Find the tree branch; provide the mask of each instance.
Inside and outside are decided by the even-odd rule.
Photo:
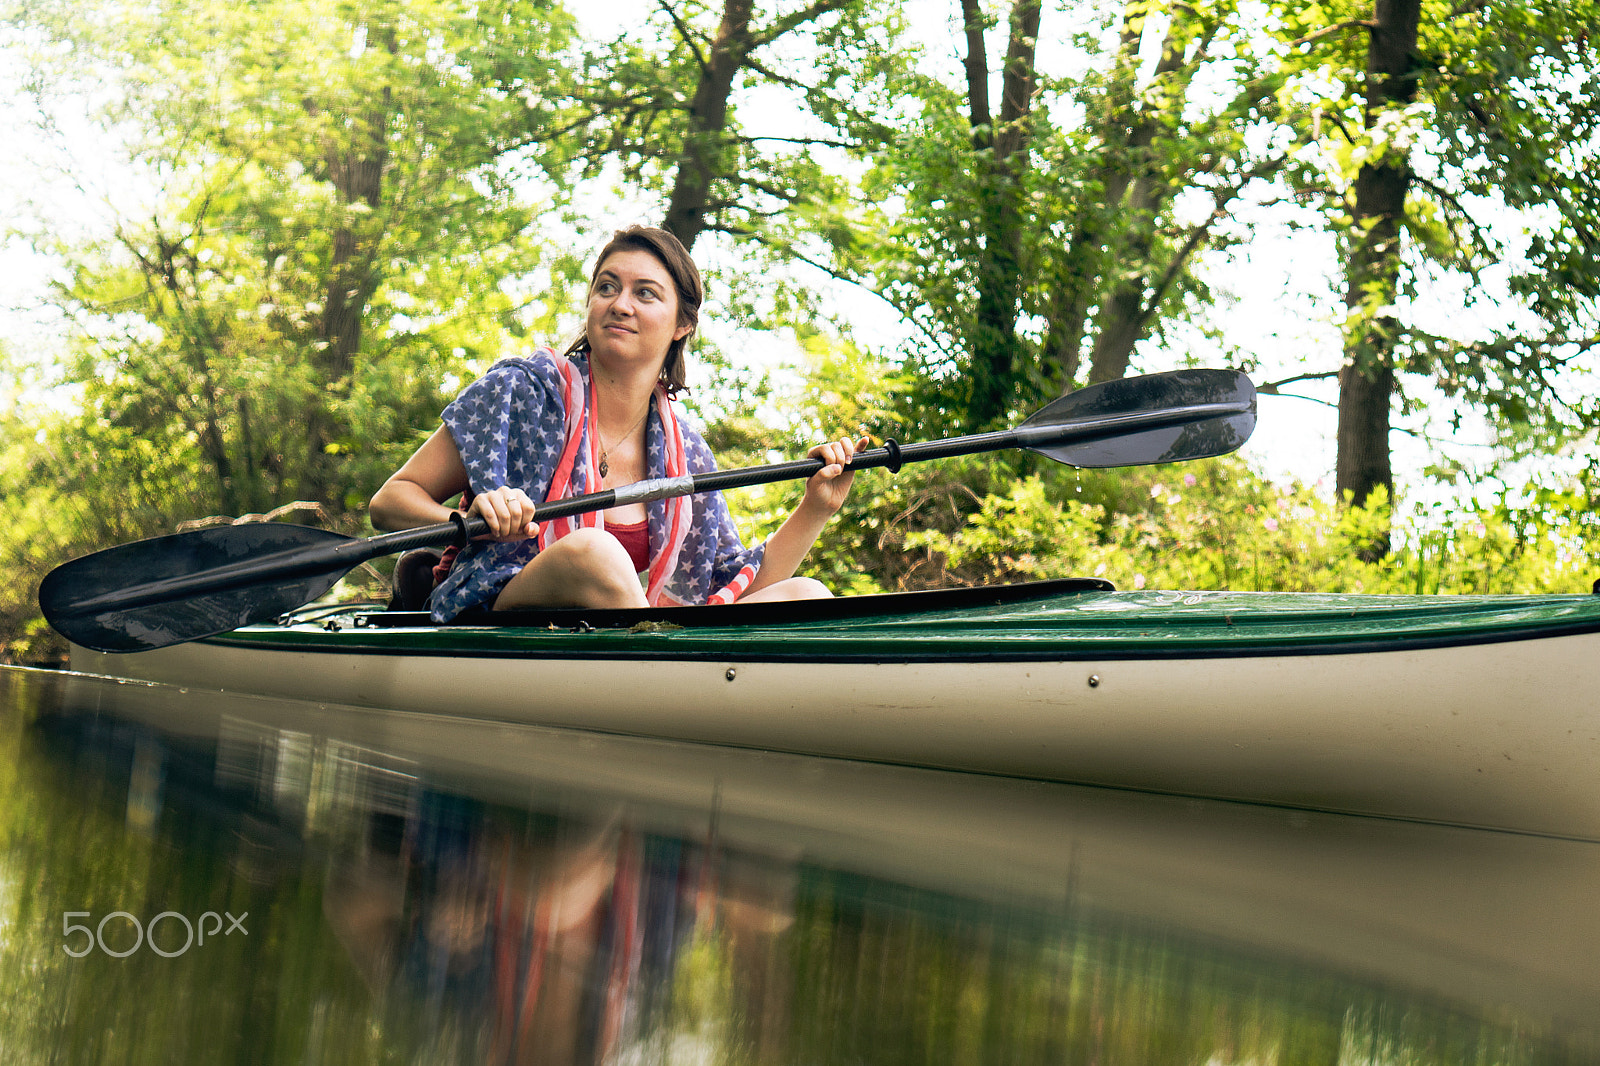
[[[750,51],[761,48],[798,27],[834,10],[844,7],[851,0],[815,0],[812,4],[779,19],[765,30],[750,36]]]
[[[773,219],[783,216],[792,207],[792,203],[787,202],[781,207],[768,210],[759,210],[745,205],[745,201],[741,198],[727,198],[708,201],[705,209],[707,214],[716,214],[728,209],[742,207],[744,217],[754,219]]]
[[[1371,20],[1351,19],[1324,28],[1290,42],[1289,47],[1294,47],[1313,42],[1319,39],[1348,29],[1363,28],[1370,31],[1377,28],[1377,23]]]
[[[761,141],[772,141],[805,145],[813,145],[849,149],[859,147],[858,142],[834,140],[823,138],[801,137],[759,136],[740,136],[736,135],[733,139],[741,143],[752,144]]]
[[[693,28],[682,19],[667,0],[657,0],[658,5],[669,17],[677,30],[680,37],[688,47],[700,69],[703,78],[710,72],[707,61],[697,45],[694,36]]]
[[[943,342],[881,290],[860,280],[817,261],[796,250],[792,245],[780,242],[759,231],[729,227],[709,227],[733,236],[744,237],[814,268],[832,278],[855,286],[883,300],[904,320],[910,323],[945,357],[953,360],[955,356]]]
[[[1227,205],[1241,194],[1250,183],[1258,179],[1270,177],[1288,163],[1289,156],[1285,154],[1266,161],[1242,174],[1239,184],[1213,191],[1214,209],[1207,219],[1192,228],[1182,248],[1174,254],[1160,280],[1152,289],[1141,313],[1141,330],[1154,314],[1186,263],[1216,223],[1228,215]]]
[[[1449,212],[1455,214],[1468,225],[1476,240],[1485,247],[1490,246],[1490,240],[1486,238],[1486,231],[1475,220],[1456,195],[1414,172],[1411,176],[1411,181],[1434,194],[1446,207]],[[1471,270],[1472,275],[1476,278],[1477,270]]]
[[[738,185],[746,187],[768,195],[787,204],[792,204],[798,199],[799,194],[770,182],[763,181],[754,177],[749,177],[738,175],[733,175],[729,178]]]
[[[1271,395],[1295,395],[1299,398],[1314,399],[1309,397],[1300,397],[1295,394],[1287,394],[1280,392],[1283,386],[1305,381],[1337,379],[1339,371],[1330,371],[1318,373],[1304,373],[1275,381],[1256,385],[1256,392]],[[1326,402],[1319,400],[1315,402]]]
[[[752,70],[777,83],[809,94],[816,91],[816,87],[807,84],[796,78],[778,73],[761,63],[752,55],[746,54],[743,61],[743,67]]]
[[[1355,138],[1351,133],[1337,113],[1333,111],[1324,111],[1320,113],[1327,118],[1339,131],[1345,137],[1347,144],[1355,144]]]

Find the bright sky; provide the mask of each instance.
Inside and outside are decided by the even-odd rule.
[[[9,195],[0,198],[0,342],[20,365],[47,365],[60,350],[61,330],[57,315],[48,306],[49,286],[57,265],[50,256],[34,251],[33,242],[68,241],[106,235],[118,216],[135,217],[152,191],[116,149],[115,140],[89,120],[87,100],[69,97],[55,113],[41,114],[21,88],[25,74],[21,56],[0,46],[0,137],[7,148],[0,156],[0,185]]]

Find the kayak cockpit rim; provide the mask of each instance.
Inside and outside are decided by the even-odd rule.
[[[959,588],[910,591],[790,601],[625,609],[556,608],[497,612],[485,611],[470,612],[444,626],[483,628],[630,629],[649,623],[691,628],[741,626],[767,628],[791,623],[840,621],[891,616],[908,617],[920,614],[1003,606],[1081,593],[1116,591],[1112,582],[1100,578],[1068,578],[1043,581]],[[383,628],[428,626],[436,625],[426,612],[386,612],[364,615],[362,625]]]

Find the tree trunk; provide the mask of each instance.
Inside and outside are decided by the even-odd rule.
[[[752,26],[754,0],[725,0],[721,21],[709,55],[700,56],[692,39],[679,23],[687,45],[695,51],[701,70],[690,105],[687,128],[676,164],[676,172],[663,226],[689,248],[706,228],[713,208],[711,197],[713,184],[720,179],[737,182],[740,176],[738,160],[725,157],[729,145],[728,114],[733,85],[740,71],[752,66],[751,54],[798,28],[848,4],[851,0],[818,0],[775,19],[765,27]]]
[[[697,237],[705,228],[712,182],[726,171],[726,164],[720,158],[725,147],[728,109],[734,78],[744,64],[752,46],[751,21],[754,0],[727,0],[718,32],[709,55],[704,60],[690,110],[689,121],[663,228],[674,234],[686,248],[692,248]]]
[[[1392,493],[1393,485],[1389,446],[1390,414],[1395,384],[1395,350],[1398,324],[1393,316],[1380,310],[1392,305],[1397,294],[1401,260],[1401,225],[1412,175],[1407,157],[1391,148],[1385,154],[1363,166],[1356,179],[1353,233],[1347,261],[1347,322],[1344,361],[1340,371],[1336,477],[1336,492],[1361,505],[1380,487]],[[1415,53],[1421,0],[1376,0],[1370,32],[1366,77],[1366,126],[1372,128],[1384,110],[1409,103],[1416,95]],[[1387,553],[1387,538],[1373,547],[1373,555]]]
[[[1172,16],[1152,78],[1151,103],[1132,118],[1124,138],[1123,173],[1113,185],[1118,189],[1121,213],[1131,222],[1128,238],[1117,254],[1118,262],[1154,268],[1155,279],[1148,268],[1122,274],[1102,300],[1098,332],[1091,352],[1089,382],[1098,383],[1126,376],[1136,344],[1144,337],[1166,291],[1155,282],[1165,272],[1151,260],[1156,247],[1156,220],[1174,193],[1174,177],[1159,158],[1155,143],[1164,131],[1181,127],[1188,88],[1197,67],[1189,52],[1202,55],[1217,27],[1198,23],[1192,5],[1182,3],[1173,5]],[[1124,28],[1124,49],[1129,46],[1129,31]]]
[[[1155,109],[1140,108],[1136,98],[1136,81],[1141,62],[1139,50],[1151,5],[1141,0],[1127,2],[1101,135],[1105,159],[1095,175],[1099,196],[1083,206],[1069,246],[1069,268],[1058,281],[1059,288],[1052,298],[1053,326],[1045,348],[1053,360],[1063,394],[1075,387],[1090,309],[1104,283],[1108,264],[1149,256],[1150,239],[1142,241],[1142,252],[1108,247],[1111,218],[1131,212],[1154,214],[1169,191],[1152,170],[1152,147],[1167,115],[1181,114],[1189,76],[1182,73],[1188,62],[1183,35],[1188,5],[1178,5],[1151,77],[1171,83],[1166,99]],[[1126,278],[1102,299],[1098,334],[1090,356],[1092,383],[1125,375],[1133,346],[1143,335],[1149,316],[1144,313],[1145,277]]]
[[[1099,325],[1090,360],[1089,384],[1124,378],[1131,363],[1132,351],[1144,335],[1149,319],[1145,305],[1145,295],[1148,284],[1147,278],[1142,275],[1121,282],[1103,302]]]
[[[329,179],[347,213],[331,238],[331,256],[319,333],[320,346],[312,358],[327,395],[347,395],[362,343],[365,310],[382,277],[374,262],[375,243],[383,227],[371,221],[384,204],[384,179],[389,159],[388,129],[392,108],[392,90],[385,88],[370,108],[356,118],[349,137],[328,144],[324,160]],[[300,495],[343,511],[343,499],[332,499],[334,463],[328,448],[337,442],[343,427],[326,402],[315,402],[307,412],[307,457]],[[360,203],[371,212],[357,217],[347,209]],[[397,49],[392,28],[385,36],[391,54]]]
[[[971,394],[967,416],[976,427],[995,421],[1005,415],[1023,355],[1016,330],[1022,288],[1021,189],[1027,168],[1028,124],[1036,78],[1034,57],[1041,12],[1041,0],[1017,0],[1011,12],[1007,57],[1002,74],[1002,99],[998,121],[991,113],[988,96],[988,67],[983,45],[983,23],[977,0],[961,0],[968,48],[966,67],[974,165],[986,179],[980,187],[978,208],[983,244],[976,270],[978,290],[970,369]]]

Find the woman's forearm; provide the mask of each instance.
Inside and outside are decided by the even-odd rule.
[[[823,458],[828,465],[808,479],[802,500],[776,533],[768,540],[761,567],[747,592],[754,592],[774,583],[792,577],[828,522],[843,504],[853,483],[854,473],[846,469],[856,449],[868,443],[868,438],[863,437],[858,441],[845,438],[820,445],[810,450],[809,455]]]
[[[746,593],[754,592],[776,582],[792,577],[832,516],[833,511],[803,501],[767,541],[761,566]]]
[[[436,500],[418,483],[397,476],[389,479],[372,498],[369,504],[369,516],[374,529],[390,531],[415,528],[448,521],[454,509]]]

